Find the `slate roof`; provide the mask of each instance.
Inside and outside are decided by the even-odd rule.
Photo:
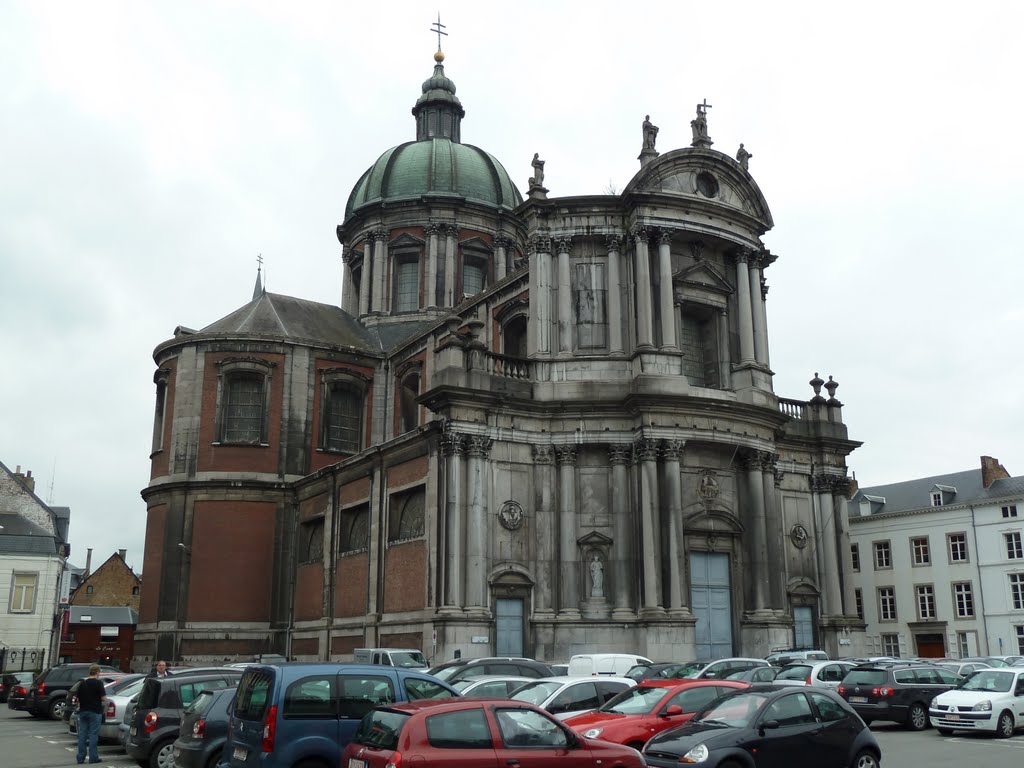
[[[138,623],[138,615],[136,611],[126,606],[80,606],[70,605],[69,624],[118,625],[124,625],[129,624],[134,625]],[[91,617],[90,621],[82,621],[83,616]]]
[[[939,486],[951,486],[957,489],[952,498],[947,498],[943,506],[988,502],[1014,496],[1024,496],[1024,476],[995,480],[988,489],[983,488],[982,471],[978,469],[927,477],[879,486],[860,487],[849,503],[856,506],[867,496],[885,497],[885,504],[873,509],[873,514],[878,514],[930,508],[931,493]]]

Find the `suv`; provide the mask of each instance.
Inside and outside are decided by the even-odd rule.
[[[173,761],[173,743],[179,734],[183,709],[188,705],[205,689],[213,690],[237,685],[243,671],[237,668],[219,667],[187,669],[170,673],[164,678],[151,677],[146,680],[138,696],[138,701],[132,718],[125,751],[142,766],[161,768],[171,765]]]
[[[297,765],[339,766],[342,752],[364,716],[376,706],[414,700],[458,697],[457,691],[447,684],[421,672],[389,666],[318,662],[290,662],[277,665],[251,665],[242,674],[229,726],[228,743],[222,761],[234,768],[290,768]]]
[[[80,679],[88,676],[91,663],[67,663],[48,668],[35,679],[28,690],[25,707],[34,717],[47,716],[51,719],[57,720],[62,718],[67,699],[68,690]],[[100,666],[101,673],[106,672],[121,673],[118,669],[107,666]]]
[[[548,677],[552,675],[550,667],[542,662],[522,657],[483,657],[485,658],[458,659],[441,664],[430,669],[429,674],[450,684],[463,679],[485,675],[511,675],[535,678]]]
[[[846,675],[835,691],[850,704],[867,724],[877,720],[901,722],[910,730],[923,730],[930,725],[928,710],[933,698],[957,686],[964,679],[949,670],[933,665],[885,663],[854,667]]]

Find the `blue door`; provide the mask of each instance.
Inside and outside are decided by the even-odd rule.
[[[813,611],[811,607],[805,606],[793,607],[794,629],[794,648],[815,648],[814,633]]]
[[[732,634],[731,586],[728,554],[690,552],[691,607],[696,620],[696,654],[698,661],[733,656]]]
[[[496,631],[495,656],[523,657],[524,609],[524,601],[520,598],[497,598],[496,603]]]

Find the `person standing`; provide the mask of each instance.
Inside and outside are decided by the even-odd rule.
[[[99,730],[103,714],[103,709],[106,699],[104,684],[98,678],[101,667],[97,664],[93,664],[89,669],[89,675],[79,686],[77,695],[79,704],[78,741],[77,764],[85,763],[87,747],[88,746],[88,762],[92,764],[100,763],[97,747]]]
[[[163,678],[168,677],[168,673],[167,670],[168,666],[167,662],[163,660],[159,660],[156,664],[154,669],[149,673],[148,677]]]

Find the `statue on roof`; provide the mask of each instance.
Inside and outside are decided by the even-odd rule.
[[[706,109],[712,106],[707,104],[706,99],[701,103],[697,104],[696,108],[697,114],[695,119],[690,122],[693,135],[691,146],[698,147],[710,147],[713,143],[708,134],[706,114]]]
[[[659,128],[651,123],[649,115],[646,115],[642,124],[643,140],[642,152],[655,152],[655,144]]]
[[[544,175],[544,168],[545,162],[539,158],[539,153],[535,153],[531,164],[534,170],[534,174],[529,180],[529,186],[532,190],[535,187],[543,187]]]
[[[749,160],[752,156],[745,148],[743,143],[740,143],[739,148],[737,151],[736,158],[743,170],[748,170]]]

